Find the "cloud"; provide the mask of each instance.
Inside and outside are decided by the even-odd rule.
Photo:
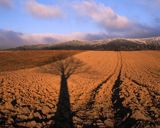
[[[8,30],[0,29],[0,49],[9,48],[25,45],[39,44],[43,43],[46,44],[44,43],[49,43],[60,42],[64,40],[63,36],[62,35],[52,34],[29,34],[17,32],[10,30]]]
[[[107,37],[108,36],[104,33],[93,33],[77,32],[73,32],[75,33],[61,34],[50,33],[46,34],[23,34],[21,37],[21,39],[26,40],[24,41],[29,42],[33,44],[34,42],[34,44],[41,43],[56,43],[68,41],[75,40],[91,40],[106,39]]]
[[[104,33],[86,33],[80,32],[65,34],[56,34],[52,33],[46,34],[29,34],[21,33],[10,30],[6,30],[0,29],[0,49],[9,48],[25,45],[39,44],[52,43],[58,43],[73,40],[91,40],[106,39],[107,37],[108,36]]]
[[[150,26],[138,23],[139,22],[133,21],[124,16],[122,16],[117,13],[111,8],[101,3],[97,3],[91,0],[86,0],[88,1],[83,1],[78,3],[74,3],[73,8],[77,11],[80,16],[84,16],[89,18],[108,33],[108,36],[115,37],[140,37],[155,36],[160,34],[160,32],[157,28],[157,26]],[[155,1],[160,2],[160,0],[157,0]]]
[[[28,34],[17,32],[10,30],[6,30],[0,29],[0,49],[9,48],[25,45],[29,45],[33,44],[44,43],[55,42],[58,40],[53,37],[49,35],[45,35],[41,36],[43,35],[33,34]]]
[[[39,3],[35,0],[27,0],[26,7],[28,12],[34,16],[34,17],[43,18],[45,19],[46,17],[46,19],[51,18],[57,18],[62,16],[62,14],[60,8],[57,6],[46,5]]]
[[[0,29],[0,49],[11,48],[19,46],[27,45],[38,44],[54,43],[58,43],[67,41],[76,40],[100,40],[104,39],[103,40],[111,38],[120,37],[136,37],[134,38],[142,37],[147,37],[151,36],[151,32],[152,33],[156,34],[154,36],[159,34],[160,32],[160,30],[155,32],[155,29],[153,29],[148,32],[147,32],[142,33],[141,31],[133,34],[131,33],[127,35],[122,33],[123,34],[116,34],[118,33],[113,34],[109,34],[101,32],[94,33],[93,31],[92,33],[90,32],[86,33],[82,32],[78,32],[66,34],[56,34],[52,33],[44,34],[31,34],[21,33],[10,30],[6,30]],[[145,36],[143,34],[145,33]]]
[[[36,34],[29,34],[21,33],[10,30],[6,30],[0,29],[0,49],[9,48],[25,45],[37,44],[42,43],[51,43],[59,41],[53,36],[45,34],[44,35]]]
[[[26,43],[22,38],[21,40],[22,33],[20,33],[8,30],[4,30],[0,29],[0,49],[5,48],[14,47],[20,45],[26,44]]]
[[[108,7],[103,4],[99,3],[95,3],[94,1],[83,1],[82,3],[78,3],[73,5],[73,6],[80,14],[88,17],[97,23],[104,28],[109,31],[124,31],[129,28],[132,24],[127,17],[118,15],[117,13],[112,10],[112,8]]]
[[[12,1],[10,0],[0,0],[0,7],[8,8],[12,7]]]

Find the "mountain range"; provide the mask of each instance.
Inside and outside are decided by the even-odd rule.
[[[133,50],[160,50],[160,37],[153,37],[151,38],[141,38],[137,39],[123,38],[115,39],[97,40],[92,40],[94,41],[86,40],[73,40],[65,42],[59,43],[38,44],[36,45],[26,45],[10,49],[13,50],[128,50],[126,51]]]

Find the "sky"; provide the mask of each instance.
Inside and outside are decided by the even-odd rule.
[[[76,39],[88,40],[105,39],[113,37],[120,38],[124,37],[135,38],[140,38],[156,36],[160,35],[160,14],[158,13],[160,9],[160,0],[109,0],[0,0],[0,48],[5,48],[18,46],[28,44],[45,43],[54,42],[58,42]]]

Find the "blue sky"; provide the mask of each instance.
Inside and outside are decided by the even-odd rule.
[[[87,32],[100,30],[92,22],[93,21],[88,21],[84,19],[84,21],[81,21],[74,13],[72,9],[71,10],[69,6],[67,2],[68,1],[60,0],[60,2],[57,0],[57,2],[52,0],[37,0],[42,4],[51,5],[57,5],[61,7],[63,7],[66,3],[66,8],[63,8],[64,14],[63,13],[64,16],[56,18],[38,18],[33,16],[29,14],[25,8],[25,0],[21,1],[22,0],[15,0],[14,4],[12,8],[0,8],[1,21],[0,28],[3,29],[7,29],[16,31],[20,32],[29,33],[61,33],[80,32]]]
[[[97,24],[89,20],[88,21],[86,17],[83,17],[85,19],[81,19],[82,17],[78,17],[75,11],[70,7],[68,7],[77,2],[75,2],[70,0],[37,0],[37,3],[38,2],[45,5],[51,5],[55,6],[56,5],[63,9],[64,12],[62,12],[64,16],[63,17],[47,19],[34,17],[28,13],[25,7],[27,0],[11,0],[13,1],[11,7],[1,7],[0,9],[1,21],[0,28],[3,29],[8,29],[20,32],[31,33],[60,33],[81,32],[95,32],[104,31],[97,27]],[[142,3],[137,0],[132,1],[128,0],[122,0],[121,2],[117,2],[117,0],[98,0],[95,2],[100,3],[101,3],[107,6],[107,7],[111,7],[117,14],[128,17],[129,19],[139,23],[151,25],[154,21],[154,17],[152,17],[152,13],[147,5],[146,5]],[[81,2],[80,0],[79,3]]]
[[[71,35],[84,38],[85,34],[92,34],[96,36],[103,33],[107,37],[142,37],[155,36],[159,35],[160,31],[158,30],[160,18],[160,14],[157,13],[160,9],[160,0],[151,0],[153,1],[145,0],[120,0],[122,1],[114,0],[0,0],[0,31],[1,29],[0,37],[4,36],[4,32],[12,31],[14,34],[19,33],[34,35],[32,34],[39,34],[43,35],[52,34],[67,35],[67,36]],[[76,36],[78,32],[80,36]]]

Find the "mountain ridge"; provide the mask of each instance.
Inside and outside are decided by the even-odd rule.
[[[11,48],[11,50],[160,50],[160,37],[154,37],[152,38],[143,38],[139,39],[121,38],[114,39],[98,40],[92,40],[94,41],[86,40],[74,40],[58,43],[39,44],[35,45],[26,45],[14,48]]]

